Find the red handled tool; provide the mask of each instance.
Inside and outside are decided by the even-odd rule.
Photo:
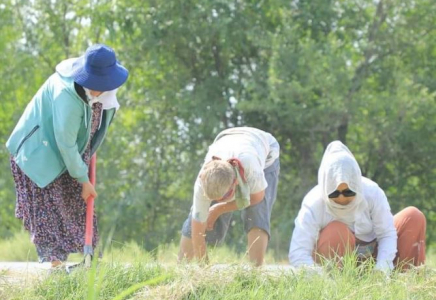
[[[84,255],[84,259],[85,267],[91,267],[91,263],[93,255],[92,241],[93,237],[93,227],[94,205],[94,197],[92,196],[87,199],[86,220],[85,234]],[[89,169],[89,176],[91,184],[95,187],[96,183],[96,153],[91,158]]]
[[[80,263],[75,265],[67,266],[66,269],[67,273],[69,273],[75,268],[83,265],[88,268],[90,268],[92,264],[93,252],[92,242],[93,238],[93,227],[94,205],[94,197],[92,196],[87,199],[86,217],[85,230],[85,240],[83,252],[84,252],[84,260]],[[95,186],[96,184],[96,153],[91,158],[89,169],[89,178],[92,185]]]

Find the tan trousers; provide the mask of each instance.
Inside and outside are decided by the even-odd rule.
[[[394,216],[394,224],[397,231],[398,238],[397,243],[397,253],[394,262],[395,267],[401,270],[407,270],[411,265],[418,266],[425,263],[425,244],[426,222],[425,217],[421,211],[414,207],[407,207]],[[317,263],[321,262],[323,258],[330,259],[334,259],[338,257],[342,257],[347,253],[352,253],[357,245],[362,242],[356,239],[352,231],[345,224],[338,221],[333,221],[321,230],[314,255],[314,258]],[[377,254],[377,248],[373,254],[375,259]]]

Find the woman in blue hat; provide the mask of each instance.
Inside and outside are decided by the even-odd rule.
[[[116,91],[128,79],[128,70],[117,62],[114,50],[105,45],[97,44],[88,48],[83,56],[65,60],[58,64],[55,73],[48,78],[27,106],[6,144],[11,156],[11,169],[15,183],[17,199],[16,206],[16,217],[23,220],[24,226],[30,233],[32,241],[36,247],[40,262],[49,261],[55,267],[66,261],[69,254],[83,250],[86,209],[86,200],[91,196],[98,196],[88,177],[88,166],[92,155],[101,144],[116,111],[119,107],[116,96]],[[98,242],[98,232],[94,230],[93,247]],[[96,229],[96,219],[94,215],[94,228]]]

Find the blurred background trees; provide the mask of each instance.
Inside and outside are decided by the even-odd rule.
[[[26,104],[62,59],[81,55],[92,43],[106,43],[116,50],[119,61],[131,71],[128,83],[119,91],[120,109],[98,158],[98,184],[99,198],[96,203],[104,242],[134,240],[150,250],[163,243],[178,242],[182,223],[186,217],[192,202],[192,188],[208,146],[221,129],[236,126],[254,126],[273,133],[281,144],[281,175],[278,198],[272,216],[272,249],[278,257],[286,256],[295,217],[304,194],[317,183],[317,171],[324,148],[332,140],[341,139],[356,156],[364,175],[376,181],[385,190],[394,213],[409,205],[420,207],[428,219],[428,244],[435,242],[436,212],[435,118],[436,62],[436,2],[429,0],[414,1],[314,0],[285,1],[281,0],[217,0],[154,1],[124,0],[58,0],[48,1],[0,0],[0,74],[2,81],[0,88],[0,136],[3,145]],[[22,227],[14,217],[15,194],[9,167],[9,157],[5,147],[0,147],[0,237],[6,238]],[[244,251],[245,241],[239,218],[235,213],[234,230],[229,232],[227,242],[238,250]]]

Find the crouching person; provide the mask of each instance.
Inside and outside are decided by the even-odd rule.
[[[329,144],[324,154],[318,174],[318,184],[305,197],[298,215],[295,221],[295,226],[290,245],[289,258],[291,266],[313,266],[321,263],[323,259],[336,260],[339,265],[342,257],[347,253],[355,252],[361,261],[371,257],[376,261],[375,269],[388,273],[395,268],[405,270],[413,266],[419,266],[425,263],[425,242],[426,220],[424,215],[415,207],[406,208],[394,216],[391,213],[389,204],[383,190],[374,182],[362,176],[359,166],[353,155],[345,145],[337,140]]]

